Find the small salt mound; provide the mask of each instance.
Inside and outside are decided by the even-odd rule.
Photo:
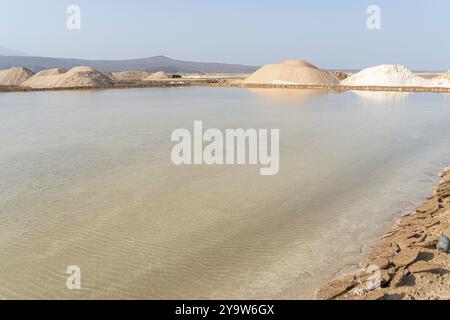
[[[33,72],[25,68],[18,67],[14,67],[6,70],[0,70],[0,85],[5,86],[18,86],[25,82],[28,79],[33,76]]]
[[[430,80],[431,86],[433,87],[450,88],[450,76],[446,76],[444,75]]]
[[[289,60],[278,63],[266,65],[256,71],[243,81],[244,84],[272,84],[315,85],[334,85],[340,82],[336,76],[330,72],[320,70],[309,62],[296,60]]]
[[[434,85],[433,86],[437,87],[441,87],[450,88],[450,70],[449,72],[442,74],[430,80]]]
[[[89,87],[99,87],[112,85],[112,80],[104,74],[90,67],[75,67],[64,73],[51,75],[46,75],[38,77],[33,77],[26,81],[23,85],[33,88],[66,88]]]
[[[158,71],[158,72],[151,74],[143,80],[151,81],[149,80],[160,80],[171,79],[171,76],[168,74],[162,71]]]
[[[148,77],[150,73],[143,71],[123,71],[119,72],[112,72],[111,75],[113,79],[113,80],[122,81],[141,81]]]
[[[43,70],[37,73],[32,77],[35,77],[47,76],[58,75],[67,72],[67,70],[62,68],[53,68],[51,69]]]
[[[404,66],[400,65],[381,65],[365,69],[357,73],[342,81],[341,84],[347,86],[375,86],[398,87],[431,87],[438,86],[438,82],[428,80],[416,75]]]

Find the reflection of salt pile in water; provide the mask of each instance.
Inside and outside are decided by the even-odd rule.
[[[14,67],[6,70],[0,70],[0,85],[5,86],[16,86],[20,85],[28,79],[33,76],[33,72],[25,68],[18,67]]]
[[[379,91],[360,91],[354,90],[356,91],[351,91],[358,96],[363,100],[368,102],[383,103],[389,102],[396,103],[402,103],[406,102],[410,93],[408,92],[401,92]]]
[[[283,84],[290,85],[288,84],[299,85],[334,85],[340,82],[336,76],[330,72],[320,70],[316,67],[308,62],[295,60],[289,60],[278,63],[267,65],[259,69],[242,82],[245,84]]]
[[[148,77],[149,73],[145,71],[122,71],[120,72],[112,72],[111,75],[114,80],[123,81],[141,81]]]
[[[365,69],[357,73],[342,81],[341,84],[347,86],[375,86],[398,87],[436,87],[449,85],[448,81],[439,81],[435,79],[429,80],[423,78],[415,74],[405,67],[401,65],[382,65]]]
[[[151,74],[143,80],[145,80],[149,81],[154,80],[162,80],[171,79],[171,76],[168,74],[162,71],[158,71],[158,72]]]
[[[278,89],[254,88],[249,89],[249,91],[262,99],[266,101],[280,102],[285,103],[302,103],[319,96],[329,93],[329,91],[324,89]]]
[[[34,76],[23,83],[23,86],[27,86],[33,88],[65,88],[88,87],[95,87],[108,86],[112,84],[111,79],[102,73],[90,67],[75,67],[64,73],[54,73],[50,75],[38,76],[39,77]]]

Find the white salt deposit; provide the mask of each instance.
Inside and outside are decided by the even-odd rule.
[[[415,74],[404,66],[400,65],[381,65],[365,69],[357,73],[342,81],[341,84],[347,86],[375,86],[398,87],[444,87],[449,85],[448,81],[434,79],[428,80]]]
[[[450,88],[450,71],[446,73],[445,73],[430,80],[433,84],[438,87],[443,87]]]

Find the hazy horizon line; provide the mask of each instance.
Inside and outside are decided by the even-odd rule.
[[[172,57],[162,54],[143,56],[139,57],[127,58],[95,58],[73,57],[50,56],[37,55],[26,53],[0,45],[0,48],[5,49],[8,51],[18,53],[13,55],[9,54],[4,54],[0,53],[0,56],[4,57],[39,58],[58,59],[73,60],[96,61],[107,61],[111,62],[122,61],[127,61],[140,60],[152,58],[164,58],[172,60],[187,62],[201,63],[208,64],[219,64],[238,65],[248,67],[260,67],[263,65],[256,64],[236,63],[230,62],[214,61],[210,60],[206,61],[183,59],[185,58]],[[324,68],[324,70],[337,71],[358,71],[367,68],[379,65],[388,64],[403,64],[401,63],[381,63],[383,64],[372,65],[364,67],[338,68],[340,67]],[[443,69],[419,69],[411,68],[412,71],[417,72],[444,72],[449,70]],[[270,63],[275,63],[286,60],[291,60],[291,58],[287,58],[282,60],[269,62]],[[297,60],[306,60],[304,59],[294,59]]]

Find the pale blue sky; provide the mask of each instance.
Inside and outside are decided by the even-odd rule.
[[[0,45],[19,51],[40,56],[119,59],[162,55],[185,60],[223,62],[259,65],[285,59],[306,59],[323,68],[359,68],[384,63],[400,63],[417,70],[450,70],[450,0],[423,1],[391,0],[357,0],[273,1],[263,0],[191,0],[70,0],[0,0]],[[82,30],[70,32],[66,27],[66,7],[71,4],[80,5],[82,12]],[[368,30],[366,26],[367,15],[366,10],[371,3],[381,7],[382,29],[378,31]]]

